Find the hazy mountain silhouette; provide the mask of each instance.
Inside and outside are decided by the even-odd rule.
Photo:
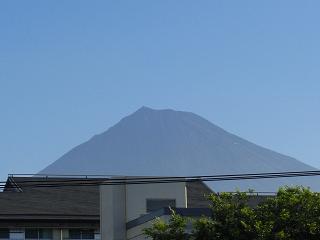
[[[168,110],[157,110],[143,107],[134,113],[126,117],[105,132],[76,147],[40,172],[47,174],[104,174],[113,175],[178,176],[247,173],[314,170],[316,169],[295,159],[264,148],[254,144],[226,131],[195,114],[187,112]],[[244,189],[253,188],[259,191],[275,191],[279,185],[307,185],[315,189],[320,189],[315,182],[320,178],[303,177],[301,178],[293,178],[265,180],[228,181],[207,183],[216,191],[231,191],[237,188]]]

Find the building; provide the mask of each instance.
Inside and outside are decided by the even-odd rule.
[[[58,240],[77,239],[100,239],[99,191],[99,186],[76,186],[76,183],[86,181],[82,179],[60,178],[20,177],[9,177],[3,192],[0,192],[0,239],[12,239],[16,240],[33,239]],[[59,183],[68,181],[70,186],[58,187],[51,187],[52,182]],[[32,184],[35,187],[27,187]]]
[[[125,240],[129,239],[140,240],[145,238],[142,233],[143,229],[150,226],[153,220],[158,217],[168,220],[171,213],[169,207],[173,207],[178,214],[191,217],[210,216],[211,212],[206,195],[211,194],[211,189],[204,183],[200,181],[188,182],[133,184],[129,183],[132,177],[124,177],[126,184],[111,185],[109,180],[116,181],[120,178],[63,178],[41,177],[9,177],[3,192],[0,192],[0,240],[112,240]],[[250,201],[255,205],[263,199],[254,198]]]
[[[160,214],[168,214],[168,206],[182,208],[204,208],[209,204],[204,195],[212,192],[205,184],[199,182],[189,183],[124,185],[111,187],[103,185],[99,187],[97,183],[102,183],[108,179],[34,177],[16,177],[10,176],[7,180],[4,191],[0,193],[0,239],[27,240],[82,240],[116,239],[127,239],[127,235],[133,235],[146,225],[145,221],[149,222]],[[116,228],[120,226],[119,217],[123,218],[122,227],[123,238],[115,238],[119,233]],[[100,238],[100,225],[104,232]]]
[[[142,233],[143,229],[151,225],[153,220],[158,217],[169,219],[171,213],[168,207],[172,207],[181,215],[193,217],[199,217],[203,215],[207,216],[211,214],[209,207],[210,202],[206,199],[205,195],[213,192],[202,182],[196,182],[155,183],[141,184],[113,185],[102,185],[100,188],[100,200],[101,236],[103,240],[117,240],[134,239],[136,240],[145,239]]]

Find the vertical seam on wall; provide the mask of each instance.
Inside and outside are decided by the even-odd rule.
[[[127,220],[127,184],[124,185],[125,191],[125,224],[126,226]],[[125,227],[125,234],[126,240],[128,238],[127,233],[127,228]]]
[[[187,184],[185,183],[184,182],[185,186],[185,207],[188,208],[188,195]]]

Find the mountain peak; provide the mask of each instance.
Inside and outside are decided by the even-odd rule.
[[[177,112],[176,110],[170,109],[156,109],[145,106],[143,106],[139,108],[135,113],[159,113],[163,112],[161,113],[166,112]]]
[[[137,112],[142,111],[152,111],[156,110],[149,107],[145,106],[140,107],[137,111]]]
[[[182,176],[250,173],[315,170],[313,168],[292,158],[261,147],[232,134],[222,129],[196,114],[166,109],[162,110],[157,110],[147,107],[142,107],[134,113],[125,118],[105,132],[74,148],[41,172],[45,174],[91,174],[141,176]],[[214,189],[233,190],[238,187],[246,190],[250,188],[262,191],[270,191],[280,185],[271,180],[267,183],[256,181],[245,181],[232,186],[232,182],[214,182]],[[293,179],[288,182],[281,182],[287,184],[292,183]],[[300,181],[298,185],[303,185]]]

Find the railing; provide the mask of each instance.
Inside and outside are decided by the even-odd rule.
[[[23,174],[8,174],[9,179],[10,178],[17,177],[35,177],[48,179],[49,178],[84,178],[82,179],[98,178],[109,179],[113,177],[124,177],[121,175],[106,175],[92,174],[88,175],[74,174],[33,174],[25,173],[27,174],[21,173]]]

